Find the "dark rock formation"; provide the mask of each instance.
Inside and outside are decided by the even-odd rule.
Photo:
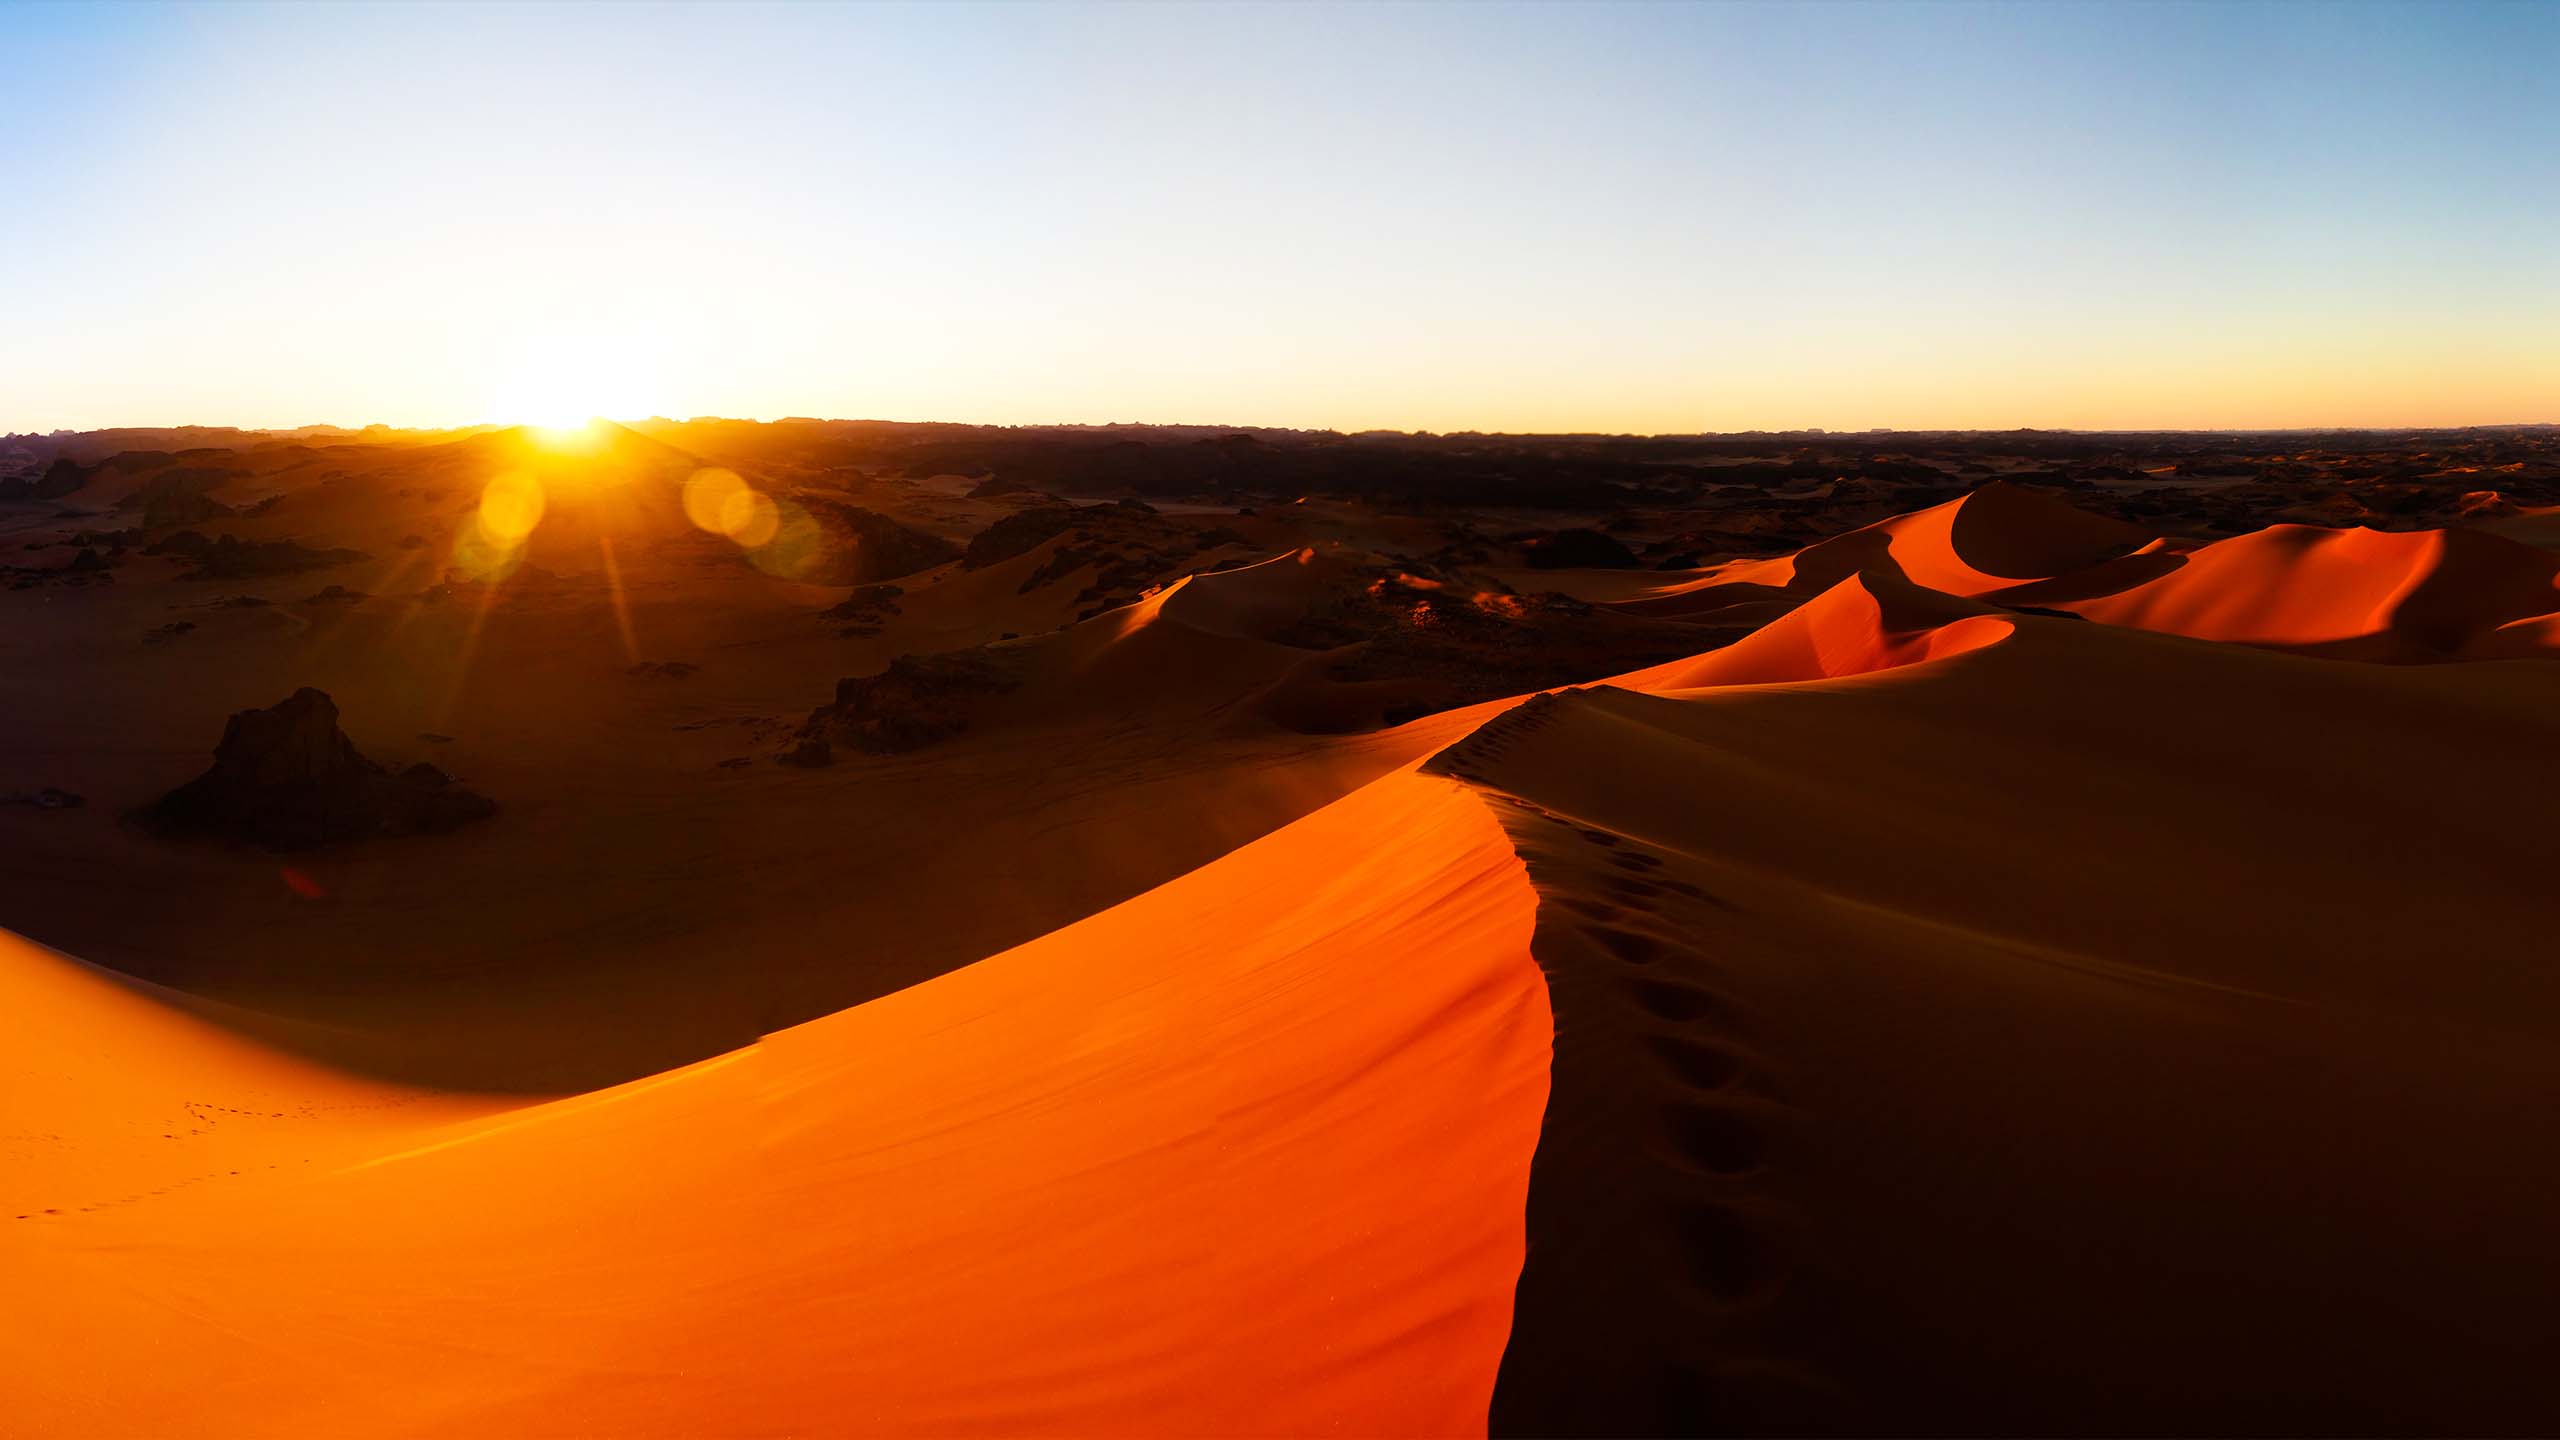
[[[190,580],[238,579],[292,573],[361,561],[370,558],[362,552],[343,548],[321,549],[305,546],[294,540],[244,541],[230,534],[213,539],[193,530],[182,530],[145,547],[144,554],[175,556],[195,566],[180,578]]]
[[[41,475],[0,482],[0,500],[56,500],[75,493],[88,483],[91,475],[74,461],[66,457],[54,459]]]
[[[803,495],[800,500],[827,537],[818,562],[795,578],[818,584],[869,584],[913,574],[948,562],[962,554],[960,546],[944,538],[857,506]]]
[[[963,567],[974,571],[1024,553],[1075,526],[1081,517],[1075,508],[1062,506],[1018,511],[1003,517],[972,538],[964,554]]]
[[[779,763],[800,768],[822,768],[832,763],[832,743],[823,736],[811,735],[802,738],[791,748],[778,757]]]
[[[1588,528],[1562,530],[1528,538],[1521,546],[1525,561],[1531,568],[1640,568],[1641,562],[1624,543],[1603,531]]]
[[[1090,571],[1089,578],[1074,598],[1081,618],[1130,602],[1167,581],[1204,568],[1202,554],[1245,540],[1235,530],[1162,516],[1152,508],[1109,504],[1028,509],[1004,516],[972,539],[962,558],[962,568],[976,571],[1029,553],[1054,539],[1059,541],[1042,565],[1027,575],[1017,589],[1025,594]]]
[[[841,743],[868,754],[898,753],[922,748],[964,731],[983,702],[1013,688],[1020,682],[1015,657],[984,650],[897,658],[879,674],[840,680],[834,701],[813,711],[801,737]]]
[[[118,510],[139,511],[141,527],[148,529],[197,524],[235,514],[233,507],[213,499],[208,491],[236,477],[228,470],[184,467],[152,478],[117,504]]]
[[[489,816],[496,808],[491,801],[453,782],[444,772],[422,762],[392,774],[359,753],[339,727],[337,707],[327,694],[307,686],[271,709],[242,711],[230,717],[210,771],[169,793],[137,817],[162,832],[253,843],[276,851],[380,836],[439,831]]]
[[[904,589],[896,584],[877,584],[856,588],[845,600],[821,613],[822,619],[845,622],[837,633],[846,636],[877,634],[888,619],[901,613],[899,601]]]
[[[50,785],[30,791],[0,792],[0,805],[17,805],[46,810],[59,810],[79,808],[85,805],[85,797]]]
[[[844,601],[820,613],[822,618],[840,620],[867,620],[879,618],[882,614],[896,614],[899,608],[897,602],[904,593],[903,588],[892,583],[857,587]]]

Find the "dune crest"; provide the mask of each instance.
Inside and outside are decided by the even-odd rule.
[[[2199,638],[2305,651],[2334,658],[2398,662],[2522,658],[2560,654],[2550,637],[2560,620],[2560,556],[2481,530],[2380,531],[2283,524],[2194,548],[2145,534],[2139,528],[2077,509],[2059,499],[1995,481],[1962,498],[1832,538],[1790,556],[1729,563],[1609,602],[1630,613],[1686,617],[1764,614],[1774,606],[1807,603],[1851,577],[1883,573],[1933,591],[2010,608],[2063,609],[2100,622]]]
[[[2549,652],[2532,623],[2560,613],[2560,556],[2483,532],[2460,530],[2402,532],[2281,525],[2193,550],[2178,570],[2114,595],[2066,603],[2066,608],[2107,623],[2223,641],[2309,650],[2342,658],[2396,660],[2515,658]]]
[[[1984,596],[2125,560],[2155,540],[2138,527],[2082,511],[2049,496],[1995,480],[1960,498],[1837,536],[1789,556],[1731,563],[1619,603],[1640,613],[1697,614],[1780,593],[1810,598],[1870,569],[1893,568],[1917,585],[1956,596]]]
[[[1622,677],[1617,683],[1647,690],[1679,690],[1718,686],[1775,684],[1843,678],[1941,659],[1997,643],[2012,631],[2009,622],[1985,607],[1905,582],[1882,569],[1846,577],[1797,609],[1765,625],[1731,646]]]

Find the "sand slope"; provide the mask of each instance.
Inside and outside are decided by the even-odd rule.
[[[1890,670],[1719,690],[1577,690],[1514,710],[1434,763],[1493,794],[1542,894],[1535,946],[1557,1010],[1556,1085],[1532,1179],[1529,1258],[1493,1421],[1507,1433],[1648,1433],[1672,1429],[2020,1432],[2545,1431],[2555,1418],[2534,1318],[2560,1283],[2560,1164],[2530,1136],[2559,1091],[2560,972],[2543,963],[2554,921],[2539,808],[2511,799],[2559,785],[2560,668],[2538,663],[2412,669],[2342,665],[2044,618],[2014,617],[2005,637]],[[1876,627],[1868,654],[1929,648]]]
[[[0,933],[0,1219],[85,1215],[154,1200],[180,1189],[377,1152],[389,1136],[495,1109],[498,1103],[360,1080],[296,1059],[243,1030],[255,1018],[197,1005]]]
[[[48,1434],[1456,1433],[1481,1428],[1519,1262],[1522,1190],[1544,1092],[1549,1031],[1537,973],[1525,960],[1532,896],[1503,834],[1460,786],[1407,774],[1391,778],[1161,890],[982,965],[655,1080],[386,1143],[372,1159],[289,1180],[198,1188],[115,1211],[8,1222],[1,1270],[13,1310],[50,1316],[0,1349],[12,1427]],[[90,1044],[122,1050],[160,1022],[141,1003],[74,1016]]]

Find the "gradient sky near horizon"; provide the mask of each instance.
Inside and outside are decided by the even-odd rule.
[[[456,423],[667,414],[1653,432],[1807,427],[2093,428],[2449,424],[2560,420],[2560,5],[1308,4],[1269,5],[0,6],[0,134],[0,431],[136,424]]]

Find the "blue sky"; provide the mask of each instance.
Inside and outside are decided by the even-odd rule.
[[[1116,419],[1453,429],[2404,424],[2560,418],[2560,5],[1833,5],[1,6],[0,172],[16,202],[0,240],[0,429],[135,423],[457,422],[583,414],[806,413],[1023,422]]]

